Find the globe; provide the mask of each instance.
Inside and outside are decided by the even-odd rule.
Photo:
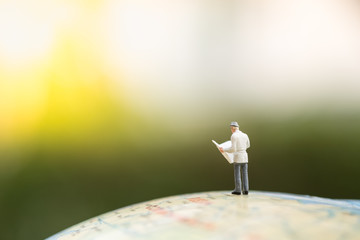
[[[252,191],[247,195],[233,195],[228,191],[216,191],[173,196],[136,204],[112,211],[85,221],[47,238],[47,240],[74,240],[153,239],[160,240],[189,239],[244,239],[248,240],[277,239],[360,239],[360,200],[337,200],[300,195],[270,192]]]

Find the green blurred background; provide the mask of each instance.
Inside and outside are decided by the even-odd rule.
[[[0,5],[0,239],[43,239],[88,218],[131,204],[171,195],[195,192],[233,189],[233,169],[221,155],[211,141],[223,142],[230,139],[229,122],[238,120],[241,130],[249,135],[252,147],[248,150],[250,189],[293,193],[333,198],[360,199],[359,182],[360,90],[360,6],[357,1],[265,1],[216,1],[187,0],[81,1],[2,1]]]

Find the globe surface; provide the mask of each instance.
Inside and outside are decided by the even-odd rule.
[[[217,191],[173,196],[136,204],[106,213],[78,224],[48,238],[46,240],[91,240],[130,239],[208,239],[250,239],[254,240],[269,239],[360,239],[360,200],[336,200],[300,195],[266,192],[252,191],[246,196],[233,195],[229,192]]]

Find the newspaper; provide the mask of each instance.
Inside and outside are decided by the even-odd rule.
[[[234,162],[234,158],[233,153],[231,153],[223,152],[222,154],[229,163],[232,164]],[[219,150],[219,147],[226,148],[231,147],[231,141],[227,141],[221,144],[218,144],[216,141],[212,140],[212,141],[217,147]]]

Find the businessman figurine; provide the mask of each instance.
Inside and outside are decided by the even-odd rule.
[[[249,190],[248,173],[248,157],[246,149],[250,147],[250,142],[248,136],[244,133],[239,130],[239,126],[237,122],[231,122],[230,126],[232,134],[231,139],[231,146],[227,148],[220,147],[219,149],[222,153],[224,152],[233,153],[234,157],[234,169],[235,189],[231,194],[241,195],[241,191],[245,195],[247,195]]]

